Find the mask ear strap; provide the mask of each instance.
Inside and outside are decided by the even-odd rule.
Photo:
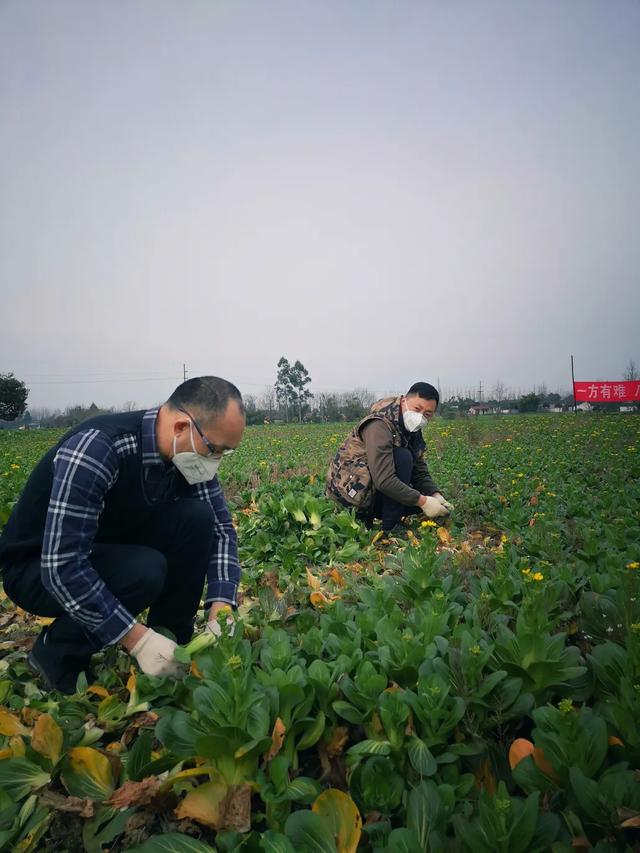
[[[190,420],[190,438],[192,449],[194,453],[198,453],[197,452],[194,441],[193,434],[193,426]]]

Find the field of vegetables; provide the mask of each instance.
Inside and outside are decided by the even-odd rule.
[[[208,648],[193,652],[189,676],[178,684],[138,674],[125,654],[112,647],[97,658],[95,683],[79,683],[76,695],[45,694],[26,669],[25,656],[43,620],[17,611],[0,591],[0,851],[140,851],[265,851],[271,853],[352,853],[442,851],[504,853],[640,851],[640,417],[556,415],[436,421],[425,430],[431,473],[456,512],[443,526],[415,518],[402,535],[386,541],[323,498],[324,476],[330,457],[348,430],[347,425],[249,427],[243,445],[220,469],[237,524],[244,576],[235,629]],[[0,522],[2,526],[31,468],[57,436],[56,432],[0,432]]]

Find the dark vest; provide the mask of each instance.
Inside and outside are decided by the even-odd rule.
[[[118,454],[119,471],[116,483],[105,495],[103,510],[99,518],[96,542],[126,543],[129,534],[144,524],[162,507],[186,493],[188,486],[172,465],[142,465],[142,419],[144,411],[99,416],[88,420],[70,430],[42,458],[32,472],[0,538],[0,566],[19,564],[36,556],[41,552],[47,512],[53,481],[53,461],[59,447],[72,435],[95,428],[116,441],[125,436],[134,436],[137,441],[137,451]]]

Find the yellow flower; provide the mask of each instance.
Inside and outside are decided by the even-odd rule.
[[[438,525],[432,520],[421,521],[421,527],[425,528],[428,527],[435,527]]]
[[[526,576],[531,574],[531,569],[529,568],[524,568],[526,569],[522,569],[522,574]]]
[[[500,538],[500,540],[502,543],[506,543],[508,540],[507,536],[504,534],[502,534]]]
[[[626,568],[632,570],[640,568],[640,562],[636,561],[634,561],[627,564]]]
[[[533,580],[536,581],[541,581],[544,579],[544,575],[540,572],[537,572],[532,575]]]

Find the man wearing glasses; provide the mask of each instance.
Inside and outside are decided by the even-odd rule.
[[[180,645],[189,641],[206,579],[207,630],[218,632],[217,612],[226,605],[235,606],[240,573],[235,529],[216,474],[221,461],[239,445],[245,428],[245,411],[240,393],[234,385],[217,377],[200,377],[183,382],[160,408],[95,417],[70,430],[42,459],[32,473],[0,537],[0,564],[6,593],[14,603],[31,613],[55,618],[39,635],[27,661],[48,688],[73,693],[79,673],[88,670],[90,656],[103,647],[119,643],[135,658],[144,673],[178,678],[182,670],[172,657],[176,643],[154,629],[169,628]],[[136,618],[149,607],[145,626]]]

